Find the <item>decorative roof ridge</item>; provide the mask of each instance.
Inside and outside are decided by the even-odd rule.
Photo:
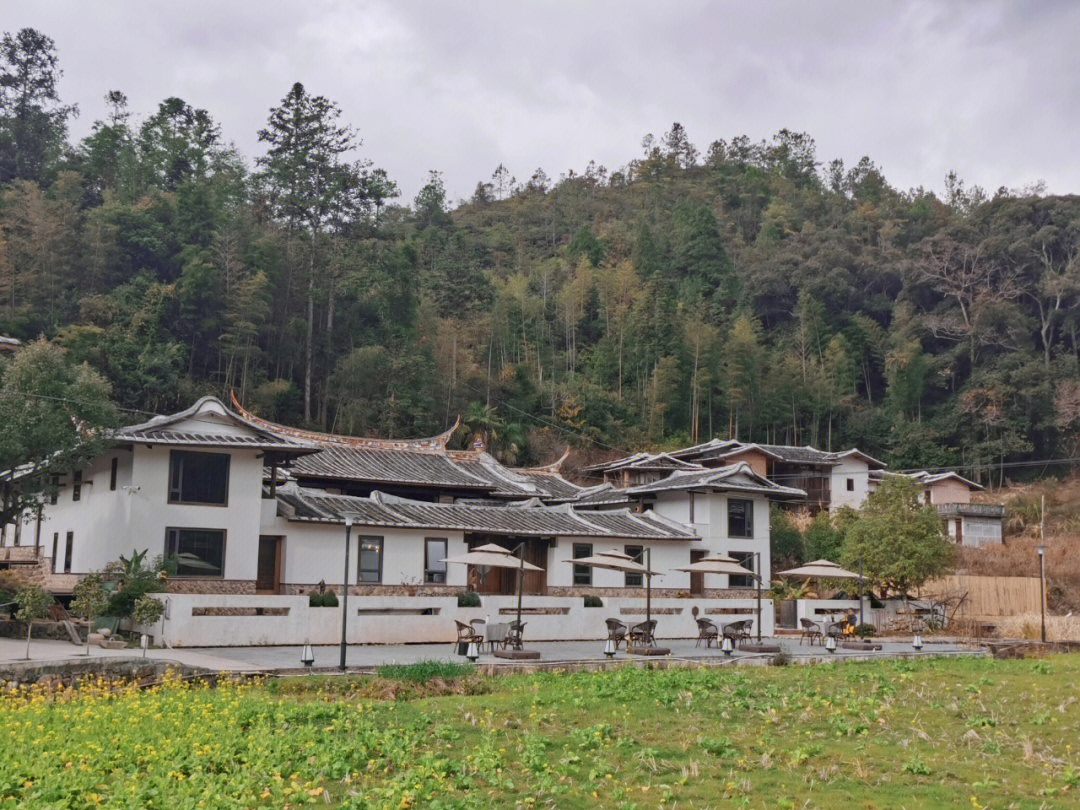
[[[337,434],[323,433],[285,426],[260,418],[243,408],[236,397],[234,391],[230,390],[230,397],[233,405],[242,417],[268,431],[284,436],[314,443],[327,448],[342,447],[356,449],[421,452],[445,454],[448,441],[461,424],[460,415],[452,427],[438,435],[423,439],[386,439],[348,436]]]
[[[562,466],[569,456],[570,452],[570,446],[568,445],[561,457],[554,462],[544,465],[534,467],[516,468],[507,468],[516,471],[534,474],[546,474],[559,475]]]

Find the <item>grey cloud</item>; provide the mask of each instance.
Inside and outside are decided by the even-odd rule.
[[[1080,155],[1075,148],[1080,84],[1080,6],[1068,3],[734,3],[552,2],[548,3],[274,2],[97,3],[1,0],[5,30],[31,25],[55,37],[66,74],[61,91],[84,109],[74,133],[81,136],[103,111],[102,96],[109,89],[123,89],[140,115],[171,94],[210,110],[249,158],[261,152],[255,133],[293,80],[337,100],[364,140],[363,154],[391,172],[409,200],[432,168],[443,170],[452,196],[465,196],[502,161],[520,179],[541,165],[552,177],[594,159],[613,168],[638,155],[643,133],[661,132],[678,119],[699,146],[743,133],[759,139],[785,127],[811,132],[823,161],[840,156],[849,164],[869,154],[896,185],[940,188],[945,172],[954,168],[971,184],[1021,186],[1042,179],[1052,192],[1075,192],[1080,184]]]

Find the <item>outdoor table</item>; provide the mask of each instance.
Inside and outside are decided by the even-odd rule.
[[[491,645],[491,649],[494,649],[495,645],[503,643],[508,635],[511,622],[488,622],[483,625],[482,634],[485,642]]]

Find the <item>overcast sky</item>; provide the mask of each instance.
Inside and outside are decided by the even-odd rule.
[[[65,74],[61,94],[82,109],[72,131],[80,137],[103,112],[105,91],[122,89],[140,117],[172,94],[209,111],[248,158],[262,153],[255,133],[294,80],[337,101],[364,141],[361,153],[389,171],[410,201],[430,169],[441,170],[453,198],[464,197],[501,162],[522,181],[541,165],[550,176],[584,168],[591,158],[613,169],[639,155],[642,136],[681,121],[702,152],[714,139],[746,134],[758,140],[784,127],[811,133],[823,162],[839,156],[850,166],[866,153],[900,189],[920,185],[941,190],[946,171],[953,168],[971,185],[1020,187],[1043,180],[1051,193],[1080,193],[1080,4],[1064,2],[804,2],[779,3],[655,2],[418,2],[185,0],[122,2],[0,0],[0,25],[6,30],[35,26],[55,39]]]

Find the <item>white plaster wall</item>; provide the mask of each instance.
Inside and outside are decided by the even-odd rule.
[[[42,552],[51,557],[53,533],[59,533],[58,573],[63,570],[63,550],[67,531],[74,531],[71,573],[90,573],[135,550],[148,550],[148,560],[164,553],[166,528],[226,529],[225,579],[255,579],[261,507],[262,460],[255,450],[226,451],[230,456],[228,507],[169,504],[168,498],[169,447],[136,446],[133,451],[117,450],[102,455],[84,471],[81,500],[72,501],[71,474],[67,475],[56,504],[43,507]],[[112,456],[120,458],[117,490],[109,491],[109,475]]]
[[[857,457],[846,457],[830,470],[830,508],[837,508],[846,506],[855,509],[861,508],[870,490],[869,477],[869,467],[866,461]],[[847,491],[847,482],[849,478],[853,481],[854,491]]]
[[[626,554],[626,546],[640,546],[651,551],[651,568],[662,575],[653,578],[653,587],[689,589],[689,573],[674,571],[674,568],[688,565],[690,561],[690,549],[700,547],[699,541],[664,541],[632,540],[618,541],[606,538],[574,537],[559,537],[548,553],[547,585],[558,587],[569,587],[573,585],[573,544],[578,543],[592,543],[593,553],[615,549]],[[592,569],[592,587],[603,588],[624,587],[626,574],[622,572],[603,569]]]
[[[344,573],[345,530],[343,525],[295,521],[278,518],[271,524],[263,526],[262,534],[284,535],[283,569],[280,576],[283,583],[308,584],[324,580],[329,584],[340,584]],[[383,536],[383,585],[422,584],[424,580],[424,540],[429,537],[447,538],[448,557],[463,554],[467,550],[462,531],[428,530],[410,530],[381,527],[353,526],[351,534],[349,582],[356,585],[358,568],[358,537],[362,535]],[[447,564],[447,586],[462,586],[466,584],[467,566]]]
[[[770,547],[769,502],[765,497],[719,492],[697,493],[695,503],[695,523],[690,525],[702,538],[701,542],[691,544],[689,548],[705,550],[710,553],[750,552],[759,553],[762,579],[768,584],[771,576]],[[753,538],[737,538],[729,536],[727,522],[727,501],[729,497],[753,501]],[[659,493],[654,508],[657,514],[684,523],[688,517],[688,504],[685,492]],[[706,575],[703,582],[706,588],[729,588],[729,577],[725,575]],[[682,574],[686,583],[670,587],[689,587],[689,574]],[[689,550],[686,550],[686,561],[680,565],[689,564]]]
[[[154,630],[163,632],[164,639],[175,647],[265,645],[336,644],[340,640],[342,608],[309,608],[307,596],[262,596],[169,594],[159,596],[166,604],[166,617]],[[349,644],[452,643],[456,636],[455,622],[487,617],[494,621],[510,621],[515,603],[513,596],[483,597],[480,608],[458,608],[455,597],[349,596],[347,638]],[[606,636],[605,618],[617,618],[629,625],[644,620],[644,601],[639,598],[604,598],[601,608],[584,608],[583,598],[525,597],[524,608],[564,608],[565,613],[525,614],[524,642],[572,640],[603,640]],[[693,611],[721,625],[741,619],[756,620],[755,600],[655,599],[653,604],[659,639],[692,638],[698,636]],[[287,608],[287,615],[194,616],[194,607],[239,608]],[[762,634],[773,635],[773,602],[762,600]],[[421,610],[432,610],[432,615],[420,615]],[[711,612],[720,609],[733,611],[723,614]]]

